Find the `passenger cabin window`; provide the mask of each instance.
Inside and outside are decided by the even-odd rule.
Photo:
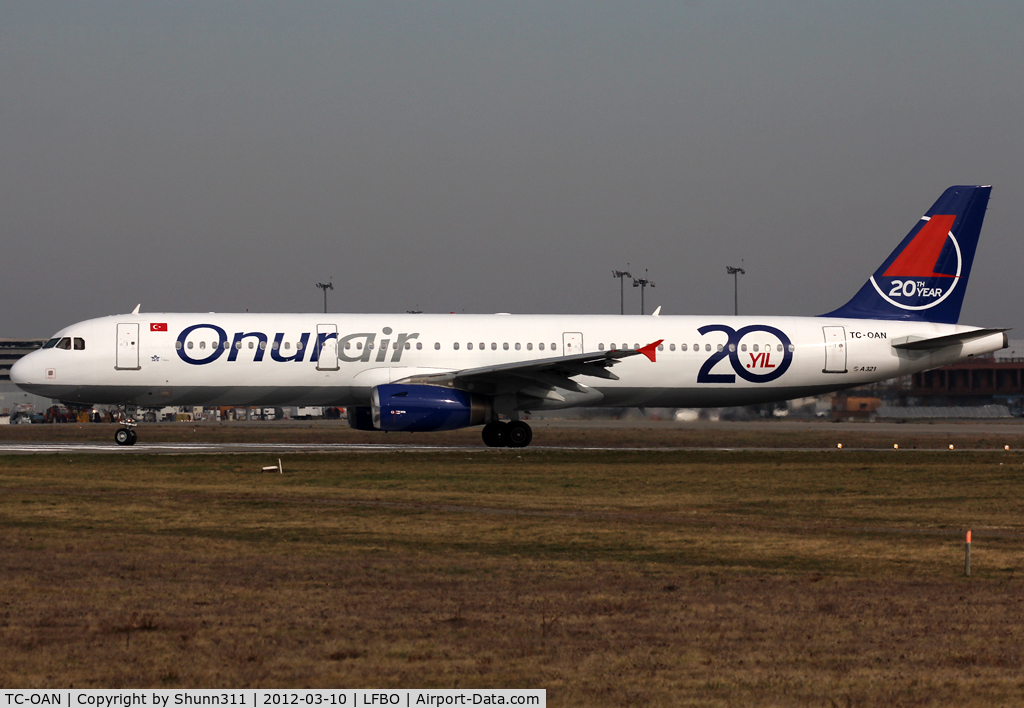
[[[503,342],[503,350],[509,350],[509,343],[505,342],[504,344]]]
[[[599,351],[603,351],[604,349],[604,345],[603,343],[599,343],[598,348]]]
[[[532,351],[533,347],[533,344],[531,343],[527,343],[526,347],[528,351]]]
[[[457,350],[459,349],[459,344],[460,343],[456,342],[453,345],[454,349]]]
[[[687,351],[688,349],[688,345],[684,343],[680,345],[680,350],[683,351]]]
[[[472,350],[473,348],[473,344],[474,343],[471,342],[467,343],[467,348],[468,350]]]
[[[542,342],[538,344],[538,349],[542,351],[545,349],[545,344]]]
[[[517,351],[521,350],[521,344],[517,342],[516,344],[515,342],[515,350]]]

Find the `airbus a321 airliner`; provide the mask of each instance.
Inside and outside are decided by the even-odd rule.
[[[350,426],[361,430],[438,431],[480,425],[486,446],[524,447],[532,441],[531,427],[519,417],[525,412],[584,406],[645,407],[718,407],[771,402],[824,393],[913,373],[996,351],[1007,345],[1005,331],[957,324],[991,188],[987,186],[954,186],[946,190],[847,305],[817,317],[729,317],[709,316],[358,314],[151,314],[138,312],[92,319],[69,326],[11,367],[11,380],[26,391],[67,402],[118,405],[123,426],[114,435],[119,445],[135,444],[135,408],[186,405],[233,406],[345,406]]]

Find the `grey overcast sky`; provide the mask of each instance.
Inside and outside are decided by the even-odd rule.
[[[845,303],[947,185],[992,183],[994,191],[960,322],[1024,329],[1020,291],[1024,255],[1014,214],[1024,182],[1024,3],[933,0],[830,2],[398,2],[6,2],[0,3],[0,337],[42,337],[79,319],[130,311],[140,301],[144,311],[320,311],[323,298],[315,283],[333,278],[332,311],[618,313],[619,291],[612,268],[649,269],[648,311],[661,304],[665,314],[731,314],[733,284],[724,267],[742,262],[740,313],[816,315]],[[627,288],[627,311],[639,312],[639,290]]]

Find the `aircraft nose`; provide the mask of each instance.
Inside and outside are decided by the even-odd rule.
[[[28,378],[29,364],[26,360],[32,357],[32,352],[13,364],[10,370],[10,381],[16,385],[20,385],[28,382]]]

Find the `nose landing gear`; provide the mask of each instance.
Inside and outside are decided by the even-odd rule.
[[[135,418],[137,410],[136,406],[120,406],[118,410],[117,419],[124,427],[118,429],[115,433],[114,439],[117,444],[121,446],[130,446],[135,444],[137,440],[137,434],[135,430],[137,423]]]

